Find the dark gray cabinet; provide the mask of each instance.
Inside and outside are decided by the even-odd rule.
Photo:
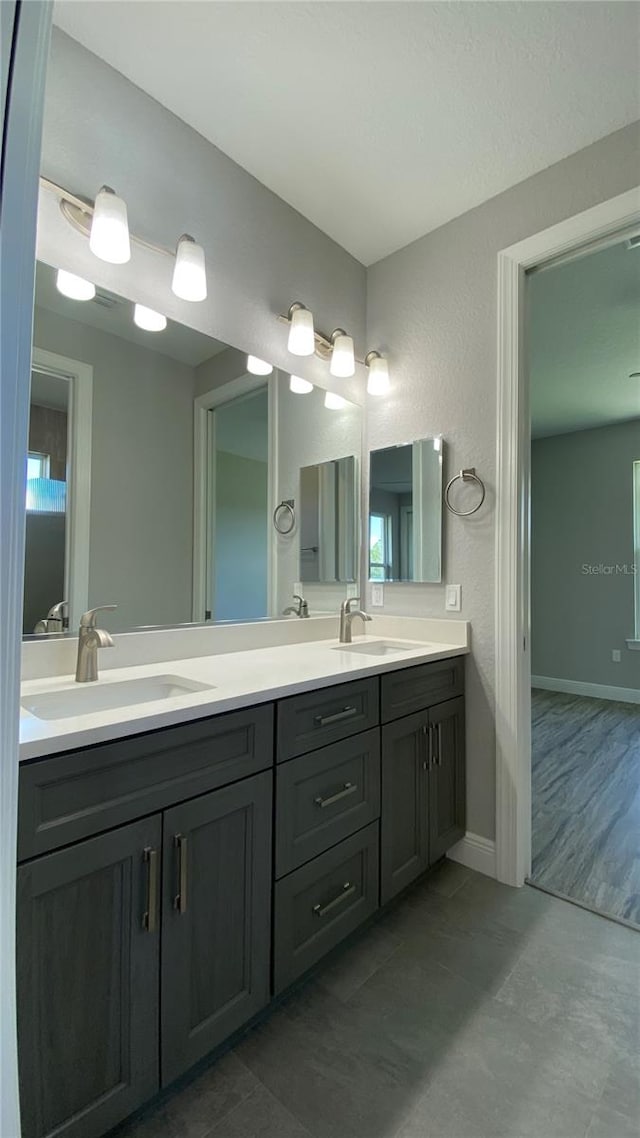
[[[17,961],[19,1051],[23,1138],[97,1138],[154,1094],[158,1087],[159,898],[161,819],[156,815],[22,865],[18,870]]]
[[[167,1085],[269,1003],[270,991],[272,774],[268,772],[176,806],[164,813],[162,972],[162,1084]]]
[[[464,697],[458,697],[385,725],[382,730],[381,886],[381,904],[388,902],[451,848],[465,833],[465,740]]]

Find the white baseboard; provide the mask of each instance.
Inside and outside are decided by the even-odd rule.
[[[494,841],[468,831],[465,836],[448,852],[447,857],[469,868],[482,873],[492,878],[496,878],[496,853]]]
[[[617,687],[576,681],[560,678],[531,676],[531,688],[561,692],[593,698],[633,703],[640,703],[640,689]]]

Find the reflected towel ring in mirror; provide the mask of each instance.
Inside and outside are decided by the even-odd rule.
[[[484,484],[480,477],[476,473],[475,468],[464,468],[451,478],[447,484],[445,490],[445,503],[450,512],[458,516],[465,517],[473,514],[478,511],[484,502],[486,491]],[[477,504],[470,509],[466,510],[459,510],[452,506],[450,500],[450,492],[453,485],[458,480],[465,482],[473,481],[480,487],[481,492],[481,496]]]
[[[291,500],[284,500],[274,509],[273,520],[274,527],[279,534],[284,535],[290,534],[293,530],[296,522],[295,509],[295,502],[292,498]]]

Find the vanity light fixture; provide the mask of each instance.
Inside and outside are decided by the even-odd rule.
[[[314,385],[310,382],[301,377],[291,374],[289,385],[291,392],[299,394],[306,394],[312,391]]]
[[[334,410],[341,410],[346,404],[346,400],[341,396],[333,392],[327,391],[325,394],[324,405],[327,409]]]
[[[331,352],[330,373],[337,378],[349,378],[355,374],[355,359],[353,339],[342,329],[338,328],[331,334],[332,354]]]
[[[152,309],[140,304],[136,303],[134,309],[134,323],[140,328],[146,331],[153,332],[163,331],[167,325],[167,318],[162,314]]]
[[[100,259],[112,264],[125,264],[131,259],[130,239],[126,203],[107,185],[101,187],[95,199],[89,239],[91,251]]]
[[[71,299],[82,301],[87,301],[93,299],[96,293],[95,285],[89,281],[65,270],[58,269],[56,276],[56,286],[58,291],[63,295]]]
[[[367,390],[369,394],[379,396],[387,394],[390,386],[388,363],[386,359],[382,357],[379,351],[373,350],[368,352],[365,358],[365,364],[368,369],[368,373]]]
[[[196,243],[193,237],[185,233],[178,239],[171,289],[177,297],[189,301],[196,302],[206,299],[207,293],[206,274],[204,252],[201,246]]]
[[[296,301],[289,307],[288,318],[290,325],[288,340],[288,349],[292,354],[300,356],[309,356],[314,354],[316,345],[313,316],[312,312],[301,303]]]
[[[247,355],[247,371],[254,375],[263,376],[270,375],[273,371],[273,367],[270,363],[252,355]]]

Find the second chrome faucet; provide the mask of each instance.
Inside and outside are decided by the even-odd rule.
[[[371,621],[372,617],[361,609],[352,610],[351,605],[359,603],[360,597],[351,597],[344,600],[341,605],[340,612],[340,618],[339,641],[342,644],[348,644],[352,643],[352,622],[354,618],[358,617],[364,622]]]

